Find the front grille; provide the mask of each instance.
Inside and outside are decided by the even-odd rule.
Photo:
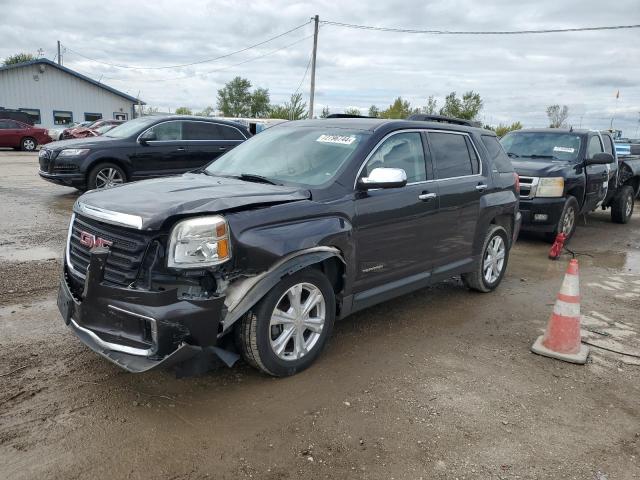
[[[538,183],[538,177],[533,177],[519,176],[520,186],[520,198],[525,199],[532,199],[535,195]]]
[[[84,280],[90,260],[90,247],[80,242],[82,232],[85,238],[101,239],[112,243],[109,247],[110,252],[106,262],[104,279],[105,283],[120,286],[128,286],[134,281],[148,246],[154,234],[113,225],[91,219],[80,215],[76,215],[71,231],[68,248],[68,260],[72,268],[71,273],[77,279]]]

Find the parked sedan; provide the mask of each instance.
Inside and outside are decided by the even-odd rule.
[[[16,120],[8,119],[0,119],[0,147],[20,148],[25,151],[35,151],[37,146],[51,142],[51,139],[46,129],[42,128],[37,128],[31,125],[20,122]]]
[[[61,185],[74,187],[80,190],[107,188],[130,181],[179,174],[203,167],[225,152],[233,148],[251,136],[247,128],[236,122],[189,116],[154,116],[135,119],[118,126],[101,136],[59,141],[41,150],[39,175],[45,180]]]

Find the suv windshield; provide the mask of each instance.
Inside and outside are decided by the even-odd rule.
[[[120,138],[126,138],[138,133],[148,125],[157,121],[159,117],[141,117],[126,122],[114,128],[104,135],[105,137]]]
[[[572,161],[576,159],[579,153],[581,143],[581,139],[580,135],[570,133],[538,132],[516,132],[507,133],[500,141],[506,152],[512,157],[524,157],[545,160],[552,159],[566,161]]]
[[[258,176],[275,183],[296,184],[314,186],[323,184],[331,179],[348,160],[361,142],[369,137],[370,133],[358,130],[315,127],[295,128],[284,127],[273,127],[253,137],[224,155],[206,168],[205,172],[210,175],[239,177]]]

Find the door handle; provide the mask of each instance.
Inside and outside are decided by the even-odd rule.
[[[428,201],[436,198],[438,194],[434,193],[423,193],[418,196],[419,199],[423,201]]]
[[[184,147],[177,147],[177,151],[184,151],[187,149]]]
[[[475,187],[476,189],[476,190],[481,192],[488,188],[489,187],[485,184],[479,184]]]
[[[228,148],[223,146],[221,147],[219,147],[218,150],[220,151],[224,151]]]

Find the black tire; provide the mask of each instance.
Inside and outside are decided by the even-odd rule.
[[[475,263],[473,271],[468,273],[462,274],[461,278],[465,286],[469,289],[484,293],[492,291],[499,285],[506,271],[508,263],[510,248],[510,243],[507,232],[503,227],[491,224],[487,231],[482,246],[481,254]],[[504,246],[504,260],[498,275],[494,280],[490,280],[485,277],[485,260],[487,259],[489,247],[495,237],[500,237]]]
[[[627,185],[620,188],[620,189],[616,194],[611,205],[611,218],[614,223],[625,224],[629,221],[633,213],[634,207],[634,190],[632,186]]]
[[[578,216],[580,208],[577,199],[570,195],[565,202],[563,209],[558,222],[553,232],[545,234],[546,240],[553,244],[557,235],[562,232],[566,235],[565,244],[569,241],[576,231]],[[565,221],[571,224],[570,226],[565,226]]]
[[[257,304],[239,321],[235,331],[237,345],[247,363],[267,374],[278,377],[291,376],[309,367],[318,357],[331,334],[335,318],[335,296],[332,285],[322,272],[313,268],[308,268],[284,278]],[[284,298],[285,293],[294,286],[300,284],[309,284],[315,286],[322,294],[325,304],[325,321],[319,336],[309,351],[300,358],[294,359],[283,359],[276,354],[271,344],[275,326],[270,325],[272,315],[275,309]],[[289,340],[283,344],[290,345]]]
[[[36,150],[38,143],[34,138],[30,137],[26,137],[21,140],[21,147],[20,147],[22,151],[27,151],[31,152]]]
[[[113,163],[107,162],[97,164],[92,170],[91,170],[87,178],[87,190],[91,190],[101,188],[106,188],[102,184],[102,176],[99,174],[112,170],[116,172],[118,176],[123,180],[117,184],[128,182],[127,179],[126,173],[121,167]]]

